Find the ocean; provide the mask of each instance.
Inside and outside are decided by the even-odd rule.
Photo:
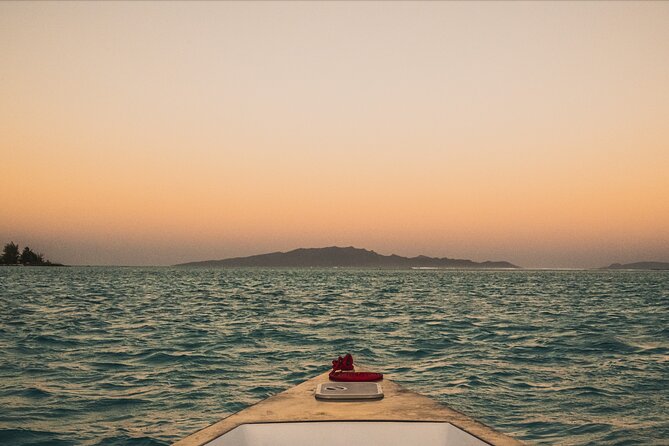
[[[495,428],[530,444],[603,445],[669,444],[669,272],[593,271],[494,271],[306,269],[207,269],[96,267],[40,268],[0,267],[0,445],[166,445],[247,406],[329,369],[332,358],[349,352],[364,365]]]

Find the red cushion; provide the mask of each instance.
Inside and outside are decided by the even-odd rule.
[[[333,381],[346,382],[366,382],[377,381],[383,379],[383,374],[379,373],[369,372],[342,372],[332,371],[329,375],[329,379]]]

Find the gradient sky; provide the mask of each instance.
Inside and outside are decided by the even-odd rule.
[[[507,260],[526,267],[597,267],[614,262],[669,259],[669,2],[356,3],[224,3],[0,2],[0,243],[11,240],[44,253],[48,259],[73,264],[164,264],[330,245],[365,247],[384,254],[447,256],[477,260]]]

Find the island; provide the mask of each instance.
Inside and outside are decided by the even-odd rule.
[[[494,261],[474,262],[473,260],[430,257],[421,255],[416,257],[404,257],[396,255],[382,255],[370,250],[351,247],[338,247],[334,246],[322,248],[301,248],[286,252],[276,252],[245,257],[238,257],[219,260],[211,260],[191,262],[174,265],[180,267],[226,267],[230,268],[243,267],[252,267],[283,268],[287,267],[304,268],[315,267],[319,268],[338,267],[363,268],[387,268],[400,269],[423,268],[480,269],[518,269],[519,267],[505,261]]]
[[[615,270],[669,270],[669,262],[649,261],[638,262],[625,264],[614,263],[602,269]]]
[[[3,253],[0,256],[0,266],[64,266],[63,264],[50,262],[49,260],[45,260],[43,254],[32,251],[28,246],[24,247],[23,251],[20,251],[19,246],[13,242],[10,242],[4,245]]]

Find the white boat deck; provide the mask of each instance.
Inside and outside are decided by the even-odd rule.
[[[330,382],[325,373],[236,413],[177,442],[172,446],[259,446],[266,445],[281,446],[285,445],[298,446],[305,445],[332,446],[347,443],[390,446],[411,445],[440,446],[517,445],[521,443],[429,398],[406,389],[386,378],[381,383],[385,397],[380,400],[356,401],[319,401],[314,396],[317,384]]]
[[[342,446],[342,443],[387,446],[404,446],[408,444],[424,446],[487,446],[487,443],[455,427],[449,423],[436,422],[385,422],[347,421],[345,422],[309,422],[244,424],[205,444],[207,446]]]

